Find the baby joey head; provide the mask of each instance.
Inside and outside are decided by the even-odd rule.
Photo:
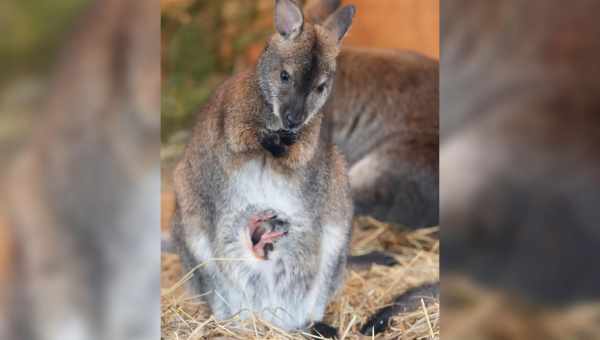
[[[301,8],[292,0],[276,0],[274,18],[276,32],[270,39],[258,62],[257,71],[262,95],[271,108],[270,112],[265,113],[265,129],[273,132],[283,130],[296,134],[324,105],[332,89],[336,67],[336,59],[341,41],[351,24],[356,8],[351,5],[342,7],[335,12],[320,26],[305,21]]]
[[[274,210],[269,209],[256,213],[251,216],[247,226],[248,238],[248,245],[253,255],[258,259],[267,260],[269,255],[269,252],[274,250],[274,243],[281,238],[287,235],[289,228],[289,223],[285,217],[278,215]]]

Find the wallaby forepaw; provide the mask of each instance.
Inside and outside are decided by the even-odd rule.
[[[297,133],[289,130],[279,130],[278,132],[281,142],[286,145],[289,146],[293,145],[297,140]]]
[[[276,132],[264,132],[260,139],[260,143],[262,147],[268,151],[275,157],[281,157],[285,156],[288,152],[288,146],[281,141],[280,135]]]

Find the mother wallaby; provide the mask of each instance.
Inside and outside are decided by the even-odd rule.
[[[350,26],[355,10],[353,6],[342,7],[320,26],[305,21],[300,7],[292,0],[277,0],[275,7],[275,33],[269,40],[255,68],[232,77],[219,88],[200,113],[193,137],[175,171],[176,210],[173,220],[173,236],[186,272],[197,268],[197,274],[191,279],[192,287],[197,293],[204,293],[213,313],[220,320],[238,315],[247,319],[252,313],[286,330],[300,329],[322,320],[328,302],[342,282],[351,230],[352,206],[345,163],[323,126],[321,109],[332,89],[336,70],[336,59],[341,41]]]

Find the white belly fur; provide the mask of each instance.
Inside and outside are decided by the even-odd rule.
[[[284,296],[275,293],[266,295],[259,305],[247,298],[245,292],[250,287],[241,287],[234,282],[244,282],[245,278],[240,277],[227,287],[223,286],[219,290],[218,299],[222,299],[234,314],[241,311],[239,315],[243,318],[251,317],[249,312],[286,330],[298,329],[305,326],[308,322],[321,319],[324,313],[326,305],[326,290],[332,278],[327,275],[331,270],[332,265],[344,246],[344,226],[338,225],[328,225],[323,228],[319,269],[311,288],[304,296]],[[305,215],[303,203],[299,191],[299,183],[294,183],[288,178],[274,171],[260,161],[254,160],[243,165],[232,178],[229,184],[227,196],[234,211],[243,209],[250,204],[256,206],[283,212],[293,221],[296,215]],[[249,249],[244,249],[248,261],[243,263],[255,270],[261,272],[269,291],[274,293],[274,261],[258,261],[251,253]],[[205,237],[198,237],[191,248],[199,260],[204,260],[210,263],[210,258],[214,256],[208,241]],[[207,270],[218,270],[213,262],[206,267]],[[221,319],[231,317],[231,315],[214,315]]]
[[[274,171],[268,166],[257,160],[253,160],[244,165],[231,180],[229,191],[230,203],[234,209],[243,209],[250,204],[262,208],[284,212],[290,218],[303,211],[303,204],[299,194],[299,188],[286,177]],[[297,309],[302,309],[302,299],[297,299],[293,302],[287,297],[283,297],[275,293],[265,296],[260,306],[253,305],[240,294],[227,294],[232,301],[227,301],[232,305],[251,311],[266,320],[288,329],[300,327],[299,323],[304,321],[306,312]],[[257,271],[261,272],[269,291],[274,292],[274,261],[251,261],[247,264]],[[247,259],[255,260],[254,256],[247,249]],[[229,287],[235,291],[241,287]],[[248,312],[241,315],[248,317]]]
[[[292,183],[288,177],[276,172],[258,160],[252,160],[245,164],[233,177],[230,184],[230,189],[231,204],[240,208],[244,207],[251,204],[261,207],[269,208],[285,212],[289,217],[303,211],[303,204],[299,194],[299,189],[298,184]]]

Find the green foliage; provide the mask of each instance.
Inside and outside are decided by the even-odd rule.
[[[215,89],[225,78],[235,72],[246,49],[251,45],[264,40],[270,30],[270,26],[260,25],[259,21],[265,13],[260,13],[258,4],[261,0],[183,0],[176,1],[162,10],[161,24],[162,34],[162,59],[163,81],[161,91],[161,137],[163,142],[167,142],[174,133],[183,129],[188,129],[193,125],[194,115]]]
[[[163,33],[163,56],[162,65],[164,79],[161,90],[161,136],[163,140],[185,126],[191,124],[192,110],[207,99],[210,94],[211,88],[210,84],[211,76],[218,72],[218,58],[217,41],[219,28],[217,19],[220,14],[220,9],[217,1],[196,3],[186,8],[184,13],[190,22],[182,22],[180,16],[163,14],[161,20],[161,26]],[[205,15],[200,19],[201,14],[205,14],[212,11],[213,16]]]

